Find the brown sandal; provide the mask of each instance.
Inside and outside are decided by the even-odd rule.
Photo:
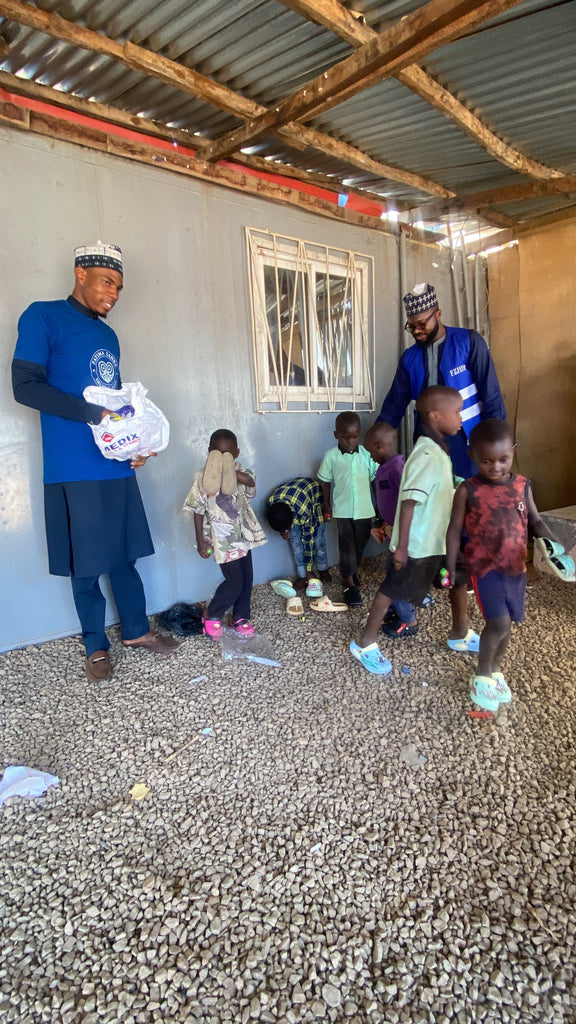
[[[229,451],[222,453],[222,467],[221,490],[222,494],[227,495],[233,495],[237,493],[238,485],[234,457]]]
[[[91,682],[98,682],[106,680],[110,678],[112,674],[112,668],[108,651],[100,650],[95,652],[86,659],[85,666],[85,671],[88,678]]]
[[[209,452],[205,467],[203,472],[202,483],[204,489],[208,495],[214,494],[221,490],[223,467],[223,454],[218,450],[214,449]]]
[[[130,649],[144,649],[157,654],[168,655],[175,653],[180,645],[173,637],[151,632],[143,637],[132,641],[123,641],[123,646]]]

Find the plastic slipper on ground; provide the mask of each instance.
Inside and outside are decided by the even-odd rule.
[[[221,490],[222,494],[227,495],[232,495],[237,493],[238,486],[234,456],[229,451],[222,454],[222,463]]]
[[[354,658],[359,661],[366,670],[371,673],[377,675],[388,675],[392,670],[392,665],[382,654],[376,642],[365,648],[360,648],[356,642],[352,641],[350,645],[350,650]]]
[[[284,598],[296,597],[296,591],[289,580],[280,579],[278,580],[271,581],[270,585],[276,594]]]
[[[251,623],[245,618],[239,618],[241,619],[231,621],[231,626],[236,634],[243,637],[253,637],[255,634],[255,629],[252,623]]]
[[[310,600],[310,607],[317,612],[345,612],[349,610],[347,605],[344,603],[338,603],[332,602],[328,595],[314,600]]]
[[[306,596],[310,598],[319,598],[323,597],[323,588],[322,584],[320,580],[316,578],[310,578],[307,583],[306,590]]]
[[[576,573],[574,560],[570,556],[566,554],[564,547],[559,543],[544,537],[535,538],[534,544],[537,546],[550,570],[561,579],[566,582],[576,582]]]
[[[501,672],[493,672],[492,675],[493,684],[497,694],[498,699],[500,703],[509,703],[512,699],[512,694]]]
[[[470,679],[471,686],[470,693],[471,700],[477,705],[488,711],[494,712],[498,710],[500,702],[496,688],[492,677],[477,675]]]
[[[216,493],[221,489],[222,473],[222,453],[218,450],[213,450],[209,452],[202,478],[202,485],[207,494],[211,495]]]
[[[447,639],[447,646],[452,650],[460,652],[479,653],[480,636],[471,629],[469,629],[465,637],[457,639]]]
[[[304,608],[300,597],[296,595],[288,598],[286,604],[286,611],[288,615],[301,617],[304,613]]]

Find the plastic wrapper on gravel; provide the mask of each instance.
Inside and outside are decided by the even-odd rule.
[[[59,785],[59,778],[48,773],[25,766],[7,766],[0,782],[0,805],[10,798],[16,796],[32,798],[42,796],[48,789]]]
[[[189,636],[202,634],[202,607],[197,604],[190,604],[183,602],[178,602],[165,611],[156,616],[159,627],[179,636]]]
[[[281,663],[275,658],[275,653],[272,644],[268,639],[257,634],[251,637],[238,636],[233,629],[224,628],[221,642],[222,656],[225,660],[242,659],[273,667],[281,667]]]

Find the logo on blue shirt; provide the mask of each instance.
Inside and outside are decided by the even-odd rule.
[[[105,349],[100,349],[94,353],[90,361],[90,373],[95,384],[99,386],[109,387],[117,384],[119,379],[119,366],[118,361],[114,355]]]

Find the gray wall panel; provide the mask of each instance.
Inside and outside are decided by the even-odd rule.
[[[193,524],[180,508],[195,471],[203,464],[210,432],[223,425],[238,434],[242,461],[256,470],[258,491],[255,507],[259,513],[270,488],[293,475],[314,473],[324,451],[333,443],[333,413],[257,414],[254,410],[251,325],[244,227],[248,225],[365,252],[375,258],[377,362],[377,400],[381,403],[398,358],[399,297],[397,243],[393,237],[345,225],[263,200],[65,144],[3,128],[0,132],[1,237],[0,372],[0,557],[3,568],[0,650],[78,631],[67,580],[48,577],[43,528],[39,415],[12,402],[9,373],[19,314],[32,300],[65,297],[73,287],[73,247],[100,238],[122,245],[125,262],[125,289],[110,321],[121,339],[123,380],[141,380],[172,423],[169,449],[138,472],[157,555],[139,562],[151,614],[178,599],[199,600],[209,596],[221,578],[216,564],[201,562],[194,549]],[[432,247],[408,245],[408,281],[435,280],[450,322],[451,294],[448,257]],[[254,556],[257,582],[290,572],[292,565],[288,545],[275,535]],[[338,558],[333,527],[329,527],[331,560]]]

